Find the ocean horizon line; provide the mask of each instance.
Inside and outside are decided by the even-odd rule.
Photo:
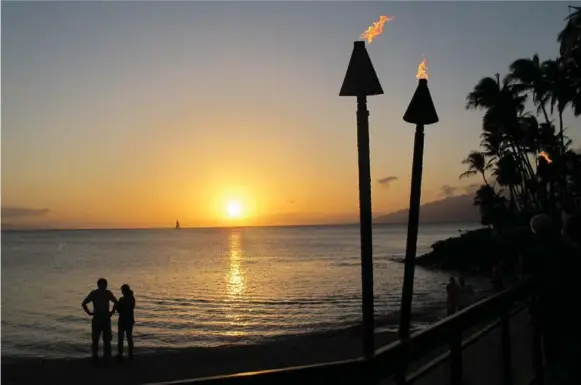
[[[173,227],[93,227],[64,227],[60,228],[52,227],[24,227],[4,228],[4,225],[0,225],[0,232],[30,232],[53,231],[125,231],[148,230],[178,230]],[[272,225],[241,225],[225,226],[221,225],[217,226],[182,226],[179,230],[201,230],[222,229],[268,228],[286,228],[309,227],[341,227],[358,226],[359,222],[347,222],[343,223],[339,222],[337,223],[327,223]],[[421,222],[420,220],[420,225],[429,226],[458,224],[473,225],[481,225],[477,222],[457,221],[439,221]],[[393,226],[402,226],[407,225],[407,222],[391,222],[374,221],[372,225]]]

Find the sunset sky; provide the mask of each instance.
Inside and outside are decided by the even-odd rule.
[[[423,54],[428,57],[429,85],[441,122],[426,128],[423,203],[443,198],[452,189],[441,186],[465,186],[479,182],[478,178],[459,181],[457,176],[465,170],[460,160],[478,147],[482,114],[464,109],[466,95],[483,76],[505,75],[512,60],[538,53],[542,60],[558,56],[557,34],[563,27],[568,3],[560,2],[272,2],[15,2],[2,4],[2,190],[3,222],[65,227],[167,227],[179,219],[183,227],[237,224],[277,224],[355,219],[358,208],[355,100],[338,96],[355,39],[382,14],[395,17],[368,49],[386,95],[370,97],[371,160],[374,215],[383,214],[408,206],[414,127],[401,120],[417,84],[415,73]],[[577,148],[581,142],[579,124],[568,111],[565,122]],[[238,202],[243,219],[231,220],[232,202]],[[379,178],[398,177],[389,183],[379,184]]]

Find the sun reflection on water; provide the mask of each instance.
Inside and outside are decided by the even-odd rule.
[[[242,251],[240,245],[240,233],[234,232],[229,235],[229,270],[227,278],[227,291],[230,299],[234,299],[239,297],[243,294],[245,287],[244,276],[241,267],[241,257]]]

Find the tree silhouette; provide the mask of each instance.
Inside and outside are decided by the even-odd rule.
[[[460,179],[472,176],[478,173],[482,176],[484,183],[489,186],[489,184],[486,178],[486,172],[491,166],[490,162],[487,162],[484,154],[476,151],[472,151],[468,156],[462,163],[468,165],[468,170],[460,175]]]
[[[565,208],[569,210],[578,206],[581,194],[581,156],[570,149],[571,141],[565,134],[567,130],[563,116],[566,109],[570,107],[576,116],[581,115],[581,8],[573,7],[574,11],[567,19],[566,26],[558,37],[561,56],[555,59],[541,61],[537,53],[529,58],[520,58],[510,63],[508,75],[501,79],[499,74],[481,79],[467,96],[466,109],[484,111],[481,136],[481,151],[473,151],[461,162],[469,167],[460,175],[460,179],[480,175],[483,179],[484,185],[477,191],[474,203],[480,207],[483,224],[499,225],[507,222],[507,217],[527,219],[536,212],[545,212],[556,215],[559,210]],[[525,107],[528,100],[533,102],[535,111],[526,111]]]

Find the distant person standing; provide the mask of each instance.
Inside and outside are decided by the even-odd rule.
[[[107,280],[101,277],[97,282],[97,289],[92,291],[82,302],[82,306],[85,312],[92,317],[92,355],[93,359],[98,359],[99,339],[103,334],[104,358],[110,358],[111,354],[111,342],[112,338],[111,321],[111,317],[115,312],[117,304],[117,300],[111,291],[107,290]],[[88,302],[93,304],[93,311],[90,311],[87,306]],[[113,303],[112,309],[109,308],[109,302]]]
[[[470,285],[466,283],[465,277],[459,277],[459,285],[458,292],[459,290],[458,307],[460,310],[470,305],[474,294],[474,291]]]
[[[134,317],[135,299],[133,293],[128,284],[122,284],[121,289],[123,295],[119,300],[117,310],[119,314],[118,325],[118,357],[123,358],[124,342],[124,337],[127,336],[128,350],[128,355],[130,359],[133,359],[133,337],[132,332],[135,321]]]
[[[503,277],[504,273],[503,271],[502,264],[498,261],[494,267],[493,265],[492,272],[492,280],[491,278],[492,285],[494,290],[502,290],[504,287],[504,281]]]
[[[446,287],[447,295],[447,314],[450,315],[456,312],[458,308],[458,299],[459,289],[455,278],[450,276],[449,282]]]

